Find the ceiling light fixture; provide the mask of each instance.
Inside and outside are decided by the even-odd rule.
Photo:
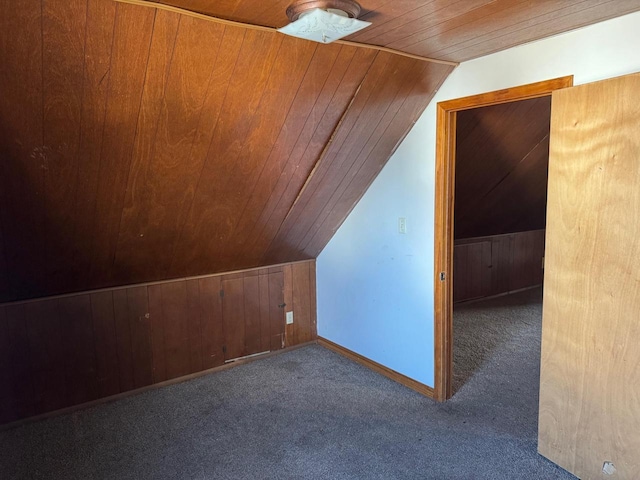
[[[322,43],[329,43],[354,33],[372,24],[358,19],[361,9],[360,5],[354,0],[299,0],[290,5],[287,9],[286,14],[292,23],[277,30],[281,33]]]

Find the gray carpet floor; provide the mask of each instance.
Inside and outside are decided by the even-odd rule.
[[[309,346],[220,372],[109,403],[0,432],[0,479],[457,479],[560,479],[573,477],[536,453],[537,385],[540,325],[540,303],[530,293],[496,303],[484,302],[458,308],[455,315],[456,386],[458,390],[453,399],[441,405],[321,347]]]

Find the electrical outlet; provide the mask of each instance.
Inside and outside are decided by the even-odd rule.
[[[406,218],[404,217],[399,217],[398,220],[398,230],[400,234],[406,234],[407,230]]]
[[[286,312],[286,324],[288,325],[293,324],[293,311],[290,311]]]

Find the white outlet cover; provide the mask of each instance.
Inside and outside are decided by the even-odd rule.
[[[286,325],[293,324],[293,313],[292,311],[288,311],[287,313],[286,311]]]

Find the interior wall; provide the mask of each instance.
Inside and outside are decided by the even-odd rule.
[[[640,58],[637,54],[637,46],[640,42],[640,13],[634,13],[588,27],[463,63],[447,79],[409,134],[358,204],[317,259],[318,331],[319,335],[427,385],[434,386],[434,217],[436,106],[438,102],[573,74],[575,85],[640,71]],[[398,234],[398,216],[407,219],[407,234]]]
[[[304,343],[316,339],[315,298],[315,260],[252,270],[109,289],[0,305],[0,424],[6,423],[141,388],[220,366],[230,360]],[[294,324],[285,325],[285,312],[293,312]]]

